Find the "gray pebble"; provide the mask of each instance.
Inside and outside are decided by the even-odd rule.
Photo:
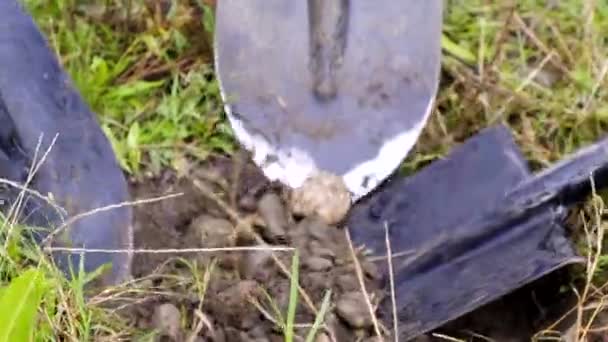
[[[258,212],[266,224],[264,234],[270,239],[275,239],[284,237],[286,234],[286,228],[288,224],[285,208],[281,199],[276,193],[268,192],[262,196],[258,204]]]
[[[360,288],[360,286],[357,279],[355,275],[348,273],[349,274],[344,274],[339,276],[336,281],[336,282],[341,292],[345,292],[358,291],[356,290]]]
[[[314,238],[320,241],[326,240],[328,236],[328,230],[331,230],[330,226],[325,223],[319,219],[312,217],[308,217],[299,222],[298,226],[298,230],[306,231],[308,233]]]
[[[174,340],[179,340],[181,333],[181,313],[177,307],[170,303],[165,303],[157,306],[154,310],[152,321],[154,327],[162,334],[170,337]]]
[[[322,332],[318,334],[315,339],[315,342],[331,342],[331,340],[329,336],[326,333]]]
[[[201,215],[192,221],[190,225],[190,231],[196,234],[200,240],[202,245],[209,248],[227,247],[232,246],[234,234],[234,227],[230,221],[208,215]]]
[[[365,301],[363,295],[359,292],[350,292],[342,295],[336,305],[336,314],[350,326],[356,329],[361,329],[371,327],[372,321]]]
[[[311,257],[307,259],[306,259],[304,263],[306,267],[310,270],[314,272],[323,271],[330,269],[333,265],[332,261],[324,258],[318,257]]]
[[[242,276],[246,279],[254,279],[264,283],[267,279],[275,269],[273,268],[272,251],[255,251],[246,254],[240,261],[239,270]]]
[[[309,249],[310,247],[311,254],[317,256],[328,259],[333,260],[336,256],[335,252],[328,248],[322,247],[318,241],[312,241],[311,240]]]

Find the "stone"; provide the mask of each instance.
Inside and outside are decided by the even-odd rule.
[[[370,316],[368,308],[362,293],[358,292],[350,292],[342,295],[336,305],[336,314],[351,327],[357,329],[362,329],[372,327],[372,320]]]
[[[155,329],[157,329],[161,334],[169,337],[176,341],[180,340],[181,334],[181,313],[178,308],[174,305],[170,303],[165,303],[159,305],[155,307],[152,320],[152,323]]]
[[[351,207],[351,195],[342,178],[327,172],[320,172],[306,180],[302,186],[292,190],[290,198],[290,208],[294,214],[301,216],[317,216],[330,225],[336,224],[340,222],[344,219]]]

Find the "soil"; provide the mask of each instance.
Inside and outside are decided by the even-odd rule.
[[[289,245],[298,248],[300,267],[300,284],[316,309],[320,308],[326,290],[332,290],[331,304],[338,304],[339,311],[332,308],[326,317],[327,329],[322,329],[332,341],[353,341],[373,336],[372,323],[362,296],[346,235],[342,230],[325,224],[318,218],[294,218],[285,207],[287,196],[281,188],[271,183],[251,164],[242,167],[238,182],[234,181],[236,164],[224,158],[214,158],[209,163],[195,167],[187,176],[179,177],[175,172],[167,171],[161,176],[131,183],[133,198],[150,198],[172,193],[180,193],[184,195],[136,208],[135,247],[149,249],[186,248],[209,248],[257,245],[261,242],[271,245]],[[207,317],[209,325],[196,334],[204,341],[281,341],[283,337],[272,305],[277,306],[284,318],[288,307],[290,280],[277,264],[269,251],[195,253],[178,255],[193,264],[202,279],[206,270],[212,268],[203,301],[193,284],[184,286],[167,275],[192,279],[192,270],[173,255],[159,254],[137,254],[134,259],[133,276],[137,278],[152,277],[153,287],[169,290],[170,294],[149,297],[131,310],[130,315],[135,314],[138,327],[155,328],[155,312],[158,306],[170,303],[184,312],[184,319],[191,322],[197,311]],[[375,303],[380,299],[378,276],[373,263],[361,261],[367,289]],[[299,296],[296,323],[311,324],[315,317],[305,300]],[[291,266],[292,252],[273,252],[288,271]],[[187,324],[179,334],[172,333],[174,341],[184,339],[196,329],[192,324]],[[310,326],[295,330],[304,337]]]
[[[151,204],[136,207],[135,247],[149,249],[231,247],[263,244],[296,246],[300,257],[299,283],[316,309],[320,308],[326,291],[331,290],[330,306],[317,341],[375,341],[374,326],[361,290],[348,240],[342,228],[325,224],[315,217],[296,217],[285,208],[286,191],[279,186],[268,182],[254,165],[221,157],[214,157],[203,164],[189,165],[185,172],[166,171],[161,176],[131,182],[132,196],[138,199],[156,197],[164,194],[179,193],[183,195]],[[126,313],[139,328],[160,330],[167,341],[284,341],[274,304],[285,319],[287,313],[290,281],[268,251],[161,254],[137,254],[134,261],[133,276],[137,279],[144,279],[155,291],[130,306]],[[435,332],[472,340],[485,340],[471,337],[473,332],[498,341],[527,341],[545,324],[557,319],[572,298],[558,295],[559,285],[564,283],[564,272],[557,272],[449,324]],[[358,255],[366,288],[374,306],[386,296],[377,267],[373,262]],[[316,317],[305,299],[299,295],[296,319],[296,333],[303,341]],[[273,252],[288,271],[291,263],[292,252]],[[446,341],[428,334],[420,337],[419,341]],[[380,328],[388,337],[392,327],[380,320]]]

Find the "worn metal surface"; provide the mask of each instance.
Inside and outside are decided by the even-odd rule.
[[[364,1],[224,0],[218,3],[216,11],[216,66],[229,118],[237,137],[246,148],[252,151],[254,160],[270,179],[280,181],[292,187],[299,187],[308,176],[320,169],[342,176],[356,199],[366,194],[392,173],[412,148],[428,118],[438,85],[441,52],[442,0],[420,1]]]
[[[401,338],[405,340],[438,327],[446,322],[461,316],[565,265],[583,261],[574,251],[561,224],[566,212],[567,199],[558,200],[558,193],[567,195],[565,183],[576,184],[578,189],[583,189],[583,179],[577,175],[608,166],[607,142],[600,143],[598,147],[589,149],[594,155],[580,154],[564,164],[572,168],[558,167],[534,177],[530,174],[525,161],[506,128],[500,126],[487,129],[458,147],[444,159],[435,162],[411,177],[395,179],[364,202],[359,203],[352,212],[347,223],[356,244],[364,244],[376,255],[386,255],[385,240],[385,223],[389,228],[393,253],[404,254],[394,258],[396,292]],[[384,312],[390,317],[390,304],[385,302]],[[580,191],[576,194],[579,200],[584,193]],[[594,162],[576,163],[582,159]],[[575,165],[582,165],[574,171]]]
[[[66,211],[54,209],[34,196],[28,196],[22,218],[24,223],[46,228],[54,228],[64,223],[66,218],[98,208],[127,201],[129,197],[126,181],[116,160],[110,144],[100,128],[95,115],[87,106],[72,85],[67,74],[62,69],[50,47],[30,16],[13,0],[0,1],[0,95],[0,177],[23,183],[36,153],[39,137],[43,138],[38,154],[38,158],[47,151],[53,138],[57,135],[57,140],[29,187],[44,195],[52,194],[58,205]],[[79,219],[55,239],[56,244],[66,247],[79,247],[109,249],[123,249],[132,247],[132,214],[130,208],[124,207],[101,212]],[[129,275],[131,256],[126,253],[109,254],[95,253],[86,253],[84,262],[85,270],[90,271],[108,262],[113,263],[112,272],[107,275],[106,282],[112,283],[123,280]],[[70,265],[78,267],[79,255],[56,252],[54,256],[59,265],[67,272]],[[3,209],[15,199],[15,191],[4,187],[0,194],[5,199]],[[35,236],[39,242],[48,235],[48,231],[43,231]]]

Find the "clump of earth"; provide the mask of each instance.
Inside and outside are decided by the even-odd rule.
[[[186,164],[185,169],[177,172],[165,171],[163,175],[131,181],[131,192],[134,200],[181,193],[179,196],[135,207],[135,248],[152,250],[163,249],[192,249],[188,252],[135,254],[132,273],[145,290],[122,307],[121,313],[139,329],[157,331],[165,341],[198,341],[227,342],[250,341],[265,342],[284,341],[281,326],[286,318],[290,292],[290,279],[287,275],[291,268],[293,251],[237,250],[233,249],[256,246],[297,248],[299,256],[299,281],[302,292],[298,295],[295,325],[296,341],[304,341],[327,293],[330,305],[314,342],[381,341],[376,336],[376,329],[367,300],[378,321],[377,326],[386,341],[391,340],[392,327],[384,317],[376,315],[379,303],[391,295],[384,289],[380,269],[387,260],[366,258],[359,246],[351,246],[344,228],[337,223],[346,211],[339,201],[333,214],[317,205],[294,207],[294,193],[266,179],[252,163],[216,156],[203,163]],[[556,310],[538,304],[539,293],[553,293],[563,282],[561,273],[540,280],[541,284],[532,284],[453,322],[449,322],[441,331],[460,333],[469,337],[473,331],[496,341],[525,341],[556,316],[551,313],[563,313],[563,308]],[[421,341],[446,341],[442,338],[428,334],[417,339]],[[296,194],[304,205],[308,199],[306,194]],[[330,178],[313,181],[313,188]],[[207,248],[217,249],[206,252],[198,250]],[[561,306],[551,297],[548,301]],[[358,262],[354,263],[353,250]]]

